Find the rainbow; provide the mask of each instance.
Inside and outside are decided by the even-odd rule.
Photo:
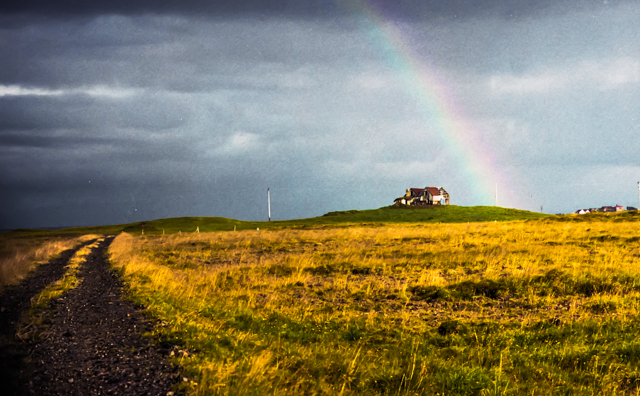
[[[373,4],[369,4],[366,0],[356,0],[348,7],[359,16],[362,27],[390,65],[395,70],[418,101],[418,105],[426,120],[437,120],[436,127],[440,137],[452,154],[462,180],[472,195],[469,204],[476,205],[494,205],[498,185],[505,193],[509,193],[507,199],[500,198],[498,205],[503,206],[509,205],[513,207],[519,206],[517,200],[509,189],[513,186],[505,172],[501,171],[495,150],[482,141],[482,131],[475,127],[471,121],[465,117],[464,108],[456,99],[447,85],[445,79],[427,68],[412,49],[397,25],[386,20]]]

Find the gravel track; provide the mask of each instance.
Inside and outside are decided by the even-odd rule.
[[[122,284],[117,273],[111,270],[104,254],[114,237],[109,237],[90,253],[77,276],[81,279],[81,284],[52,302],[55,311],[47,339],[34,344],[19,344],[15,341],[1,351],[0,359],[13,362],[7,364],[4,383],[11,390],[5,394],[28,395],[166,395],[170,393],[173,384],[180,380],[179,369],[166,360],[169,349],[157,347],[149,338],[141,337],[142,333],[153,330],[153,323],[143,317],[133,303],[122,299]]]
[[[39,294],[48,285],[62,278],[66,269],[65,267],[71,257],[81,248],[95,241],[94,239],[80,244],[74,248],[63,251],[58,257],[49,261],[48,263],[38,266],[34,272],[19,284],[15,286],[7,288],[0,298],[0,332],[0,345],[4,346],[9,342],[13,341],[13,330],[21,314],[29,308],[31,298]]]

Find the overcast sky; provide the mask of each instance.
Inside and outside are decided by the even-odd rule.
[[[195,0],[167,1],[33,1],[0,4],[0,228],[111,224],[180,216],[218,216],[249,220],[267,220],[267,187],[271,192],[272,220],[312,217],[336,210],[376,208],[389,205],[409,187],[443,186],[457,205],[494,205],[497,186],[499,206],[555,213],[614,204],[638,206],[640,111],[640,1],[339,0],[289,1],[285,0],[216,2]]]

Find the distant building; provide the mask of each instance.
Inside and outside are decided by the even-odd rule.
[[[424,192],[424,188],[410,188],[406,190],[405,195],[394,200],[394,203],[398,205],[414,205],[414,201],[423,201]]]
[[[393,202],[397,205],[421,206],[444,205],[450,205],[450,197],[447,191],[443,188],[429,187],[423,188],[408,188],[404,196],[396,198]]]
[[[596,212],[618,212],[625,211],[624,207],[620,205],[615,205],[617,206],[605,206],[598,208],[580,209],[575,212],[577,214],[598,213]],[[638,210],[636,209],[628,209],[631,207],[627,207],[627,210]]]

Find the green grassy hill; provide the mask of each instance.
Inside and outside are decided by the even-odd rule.
[[[368,222],[413,223],[411,222],[449,223],[503,221],[533,219],[550,216],[543,214],[529,211],[489,206],[475,206],[471,207],[451,205],[445,206],[435,206],[427,208],[416,208],[404,206],[391,206],[373,210],[332,212],[318,218],[312,219],[328,223],[357,222]]]
[[[135,234],[145,233],[155,235],[159,234],[188,233],[195,232],[198,227],[200,232],[226,231],[256,229],[269,229],[334,226],[354,224],[413,223],[448,223],[504,221],[535,219],[551,216],[534,212],[490,206],[476,206],[470,207],[450,205],[425,208],[417,208],[392,206],[369,210],[353,210],[328,213],[320,217],[281,221],[247,221],[218,217],[188,217],[161,219],[126,224],[105,226],[68,228],[54,231],[25,229],[11,231],[10,234],[18,235],[61,234],[116,234],[124,231]]]

